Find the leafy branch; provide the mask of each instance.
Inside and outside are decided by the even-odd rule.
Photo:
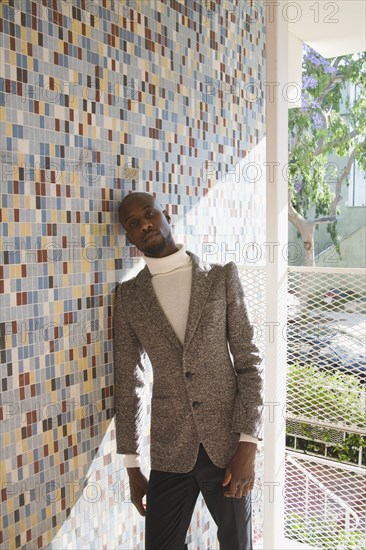
[[[362,168],[366,168],[366,96],[365,92],[366,70],[366,53],[355,56],[341,56],[328,61],[306,45],[303,60],[303,83],[302,108],[289,110],[289,185],[288,218],[301,235],[304,243],[305,265],[314,265],[314,229],[319,224],[325,224],[339,252],[336,224],[339,204],[342,199],[342,187],[347,184],[353,164],[357,160]],[[328,158],[330,153],[338,159],[348,158],[341,174],[329,181]],[[357,88],[357,98],[352,102],[345,97],[345,90],[351,85]],[[345,107],[347,112],[341,112]]]

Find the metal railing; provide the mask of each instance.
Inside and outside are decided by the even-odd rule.
[[[365,355],[366,269],[356,269],[289,267],[287,303],[288,311],[288,323],[284,330],[279,326],[277,335],[287,339],[287,438],[285,496],[285,536],[296,543],[332,550],[357,550],[365,546],[366,444],[366,374]],[[265,354],[265,340],[269,335],[266,325],[266,267],[245,266],[238,269],[249,304],[252,320],[257,328],[257,343],[261,351]],[[261,504],[254,515],[254,534],[258,540],[262,538],[263,509]]]
[[[286,464],[286,536],[304,543],[330,549],[357,549],[365,546],[366,442],[366,374],[365,355],[366,270],[357,269],[290,267],[288,275],[287,378],[287,446],[298,451],[287,451]]]
[[[314,544],[324,548],[357,549],[365,547],[364,511],[365,503],[365,484],[364,469],[341,464],[335,464],[326,459],[301,455],[295,452],[287,451],[286,456],[286,488],[288,497],[286,501],[286,530],[289,537],[310,545]],[[347,494],[347,489],[338,495],[340,483],[352,479],[353,500],[350,504],[350,494]]]

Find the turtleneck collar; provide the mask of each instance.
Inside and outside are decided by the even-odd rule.
[[[177,252],[161,258],[155,258],[143,255],[145,261],[151,274],[151,275],[155,275],[169,272],[189,264],[191,262],[191,258],[186,252],[186,248],[184,244],[177,244]]]

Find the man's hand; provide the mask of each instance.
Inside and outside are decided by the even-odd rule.
[[[229,497],[240,498],[248,494],[254,487],[255,473],[255,465],[256,451],[257,447],[256,443],[246,442],[239,442],[237,449],[226,469],[222,485],[226,486],[230,483],[228,490],[224,494],[224,496]]]
[[[145,506],[142,501],[147,492],[147,488],[148,482],[146,478],[142,473],[139,467],[134,467],[130,468],[126,468],[129,476],[130,493],[131,495],[131,501],[137,509],[142,516],[145,516]]]

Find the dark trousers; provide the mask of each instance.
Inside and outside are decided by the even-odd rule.
[[[251,517],[251,493],[240,499],[225,497],[224,493],[229,487],[222,487],[222,482],[225,470],[213,464],[201,444],[197,460],[193,470],[187,473],[169,473],[155,470],[151,470],[148,484],[145,535],[145,550],[183,550],[187,547],[185,543],[186,536],[191,520],[196,501],[201,491],[207,506],[218,528],[217,534],[220,545],[220,550],[252,550]]]

